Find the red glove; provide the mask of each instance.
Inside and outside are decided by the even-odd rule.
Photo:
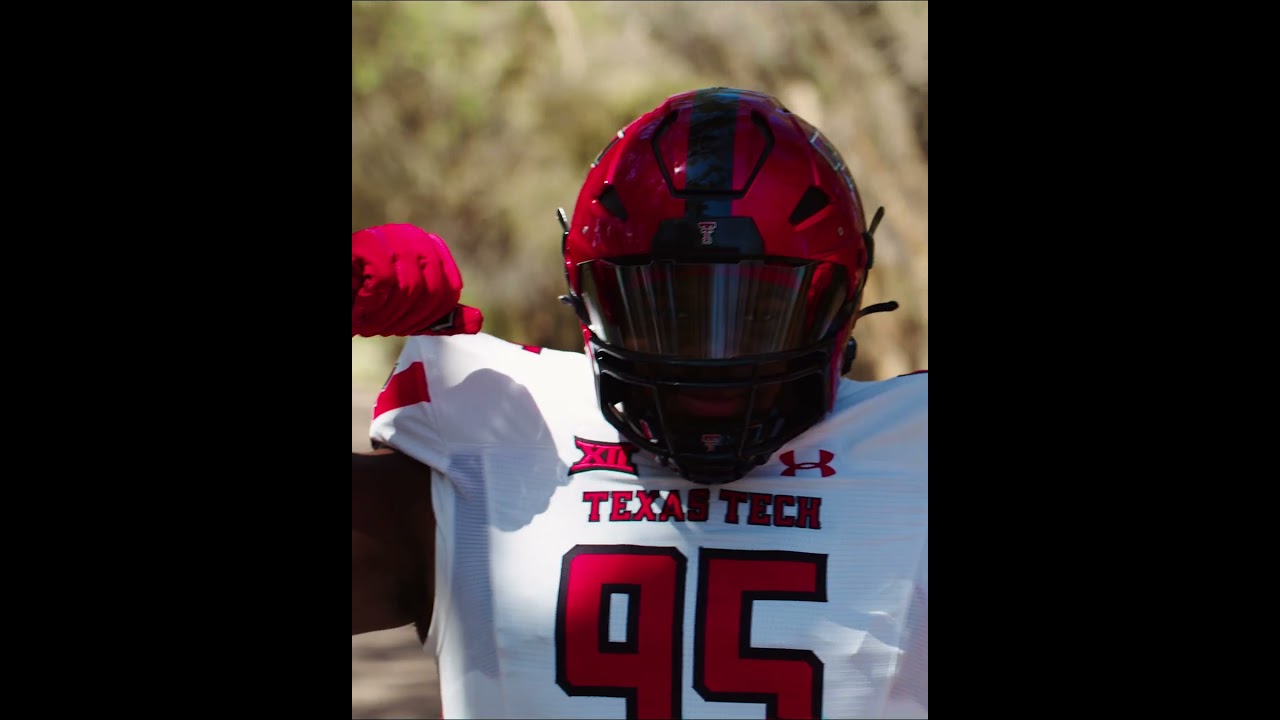
[[[478,309],[458,304],[463,286],[459,270],[447,246],[441,238],[408,224],[386,224],[352,233],[352,337],[474,334],[482,328],[483,316]]]

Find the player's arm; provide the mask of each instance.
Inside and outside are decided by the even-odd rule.
[[[432,605],[434,573],[434,517],[431,505],[429,467],[388,448],[365,453],[352,453],[352,635],[397,627],[416,622],[424,629],[429,622]]]
[[[430,502],[430,469],[406,455],[386,449],[352,455],[352,634],[418,623],[420,633],[428,626],[432,607],[434,574],[434,519]],[[446,244],[440,237],[408,224],[385,224],[352,233],[352,337],[473,334],[480,331],[484,318],[479,310],[459,304],[463,279]]]

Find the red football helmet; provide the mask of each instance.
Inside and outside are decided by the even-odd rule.
[[[562,299],[577,311],[595,371],[601,411],[626,439],[661,458],[689,480],[719,484],[737,479],[818,421],[831,409],[839,379],[852,359],[851,331],[861,309],[861,299],[874,248],[856,186],[840,155],[819,131],[766,94],[726,88],[713,88],[677,94],[619,131],[592,164],[562,239],[569,294]]]

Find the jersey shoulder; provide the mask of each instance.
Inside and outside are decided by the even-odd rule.
[[[587,357],[581,353],[560,351],[515,343],[487,334],[482,333],[471,335],[439,336],[415,336],[407,339],[394,372],[399,372],[414,362],[422,362],[441,387],[458,387],[475,381],[473,377],[476,373],[501,375],[524,383],[536,383],[560,380],[563,375],[574,374],[583,367],[590,373]]]
[[[437,468],[457,447],[502,444],[528,445],[544,442],[551,426],[575,415],[593,411],[598,415],[592,371],[586,354],[522,345],[482,333],[474,335],[409,337],[375,405],[370,437],[375,441],[408,453]]]
[[[889,463],[897,467],[927,467],[928,439],[928,373],[911,373],[879,381],[856,381],[842,378],[831,413],[802,436],[807,444],[816,443],[832,451],[839,451],[871,464]]]
[[[857,381],[842,377],[832,412],[838,413],[862,406],[865,412],[868,404],[874,403],[877,409],[895,408],[910,412],[923,412],[927,414],[928,398],[928,369],[903,374],[887,379],[872,381]]]

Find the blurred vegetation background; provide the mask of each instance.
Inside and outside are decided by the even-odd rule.
[[[453,250],[465,280],[463,301],[484,309],[486,332],[517,342],[581,352],[581,335],[572,312],[555,299],[564,291],[556,207],[570,211],[591,161],[616,131],[675,92],[718,85],[767,91],[825,132],[849,163],[869,214],[882,205],[887,211],[877,235],[877,257],[864,302],[899,301],[898,312],[864,317],[855,331],[861,352],[850,377],[877,380],[928,366],[928,2],[415,2],[352,2],[352,231],[388,222],[410,222],[442,236]],[[353,387],[377,387],[385,380],[403,340],[353,338]]]

